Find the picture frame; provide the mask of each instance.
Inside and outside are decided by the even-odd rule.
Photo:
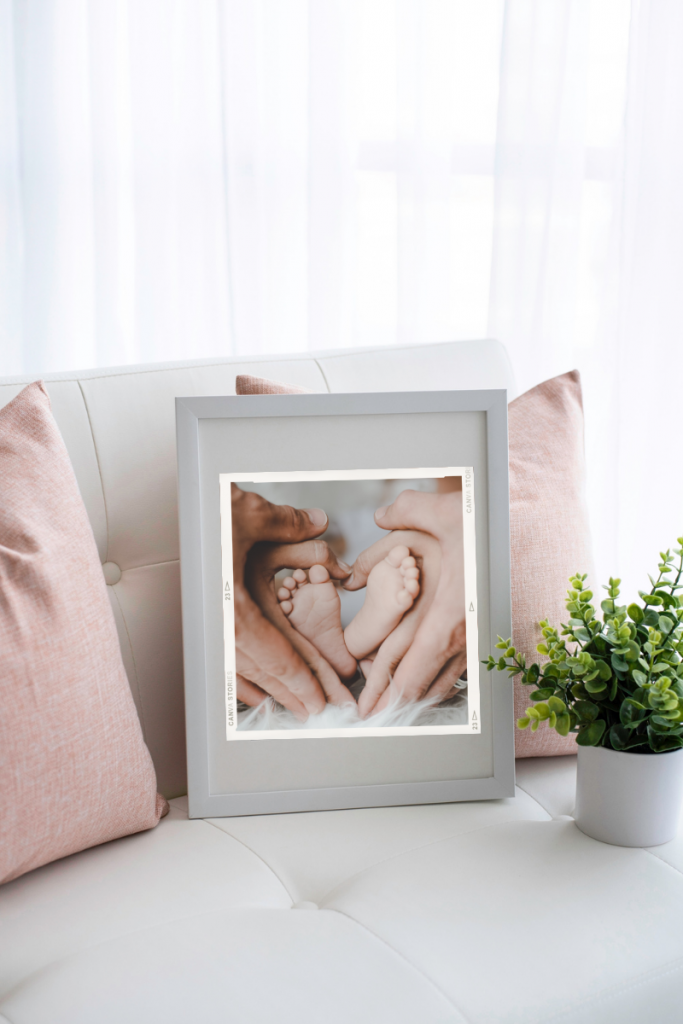
[[[505,390],[359,394],[314,394],[176,398],[176,409],[189,809],[190,817],[209,817],[499,798],[514,795],[514,746],[512,691],[479,670],[500,635],[511,635],[507,401]],[[462,685],[463,698],[440,706],[460,710],[415,725],[375,728],[370,716],[356,727],[321,732],[312,717],[303,729],[294,721],[287,732],[259,720],[259,713],[234,702],[234,629],[226,608],[231,576],[229,496],[233,487],[280,493],[306,495],[310,486],[354,504],[356,494],[404,484],[428,490],[461,477],[463,513],[463,543],[467,576],[467,668]]]

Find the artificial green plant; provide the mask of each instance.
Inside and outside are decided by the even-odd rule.
[[[536,687],[529,697],[535,702],[517,722],[518,728],[536,731],[544,720],[562,736],[576,732],[577,744],[638,753],[662,753],[683,747],[683,598],[677,595],[683,588],[683,536],[673,554],[662,551],[657,580],[649,576],[653,588],[648,592],[638,591],[642,604],[632,603],[628,607],[617,604],[620,580],[610,578],[600,620],[596,615],[585,574],[572,576],[566,604],[570,617],[561,634],[545,620],[540,623],[544,640],[536,649],[549,660],[544,664],[526,665],[524,654],[518,654],[511,641],[500,638],[495,648],[505,652],[497,659],[491,655],[486,663],[488,670],[508,671],[510,677],[521,675],[522,684]]]

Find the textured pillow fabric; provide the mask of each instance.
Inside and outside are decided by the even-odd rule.
[[[311,393],[309,389],[247,374],[236,376],[236,395],[281,394]]]
[[[592,578],[593,569],[588,516],[584,493],[585,483],[584,430],[580,376],[576,370],[540,384],[509,404],[511,572],[513,643],[529,662],[546,660],[537,654],[536,646],[542,639],[537,623],[543,618],[558,626],[568,618],[564,602],[570,574],[587,572]],[[576,753],[575,736],[562,737],[542,723],[537,732],[515,731],[515,757],[530,757]],[[302,389],[246,375],[236,379],[236,394],[299,393]],[[530,688],[514,681],[515,718],[522,716],[529,703]]]
[[[8,881],[34,868],[83,849],[156,825],[168,805],[156,792],[155,771],[143,737],[122,661],[115,626],[92,532],[64,443],[51,413],[49,398],[41,383],[31,384],[0,411],[0,882]]]
[[[585,488],[584,424],[580,377],[577,370],[542,383],[511,402],[509,408],[510,511],[513,643],[528,661],[547,661],[536,653],[536,646],[543,639],[537,624],[542,618],[557,627],[568,618],[565,602],[569,576],[577,572],[594,575]],[[574,735],[563,738],[543,723],[535,734],[528,730],[516,732],[516,757],[577,753]],[[515,681],[515,716],[520,718],[530,703],[529,694],[533,690]]]

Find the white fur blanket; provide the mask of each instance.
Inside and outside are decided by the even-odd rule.
[[[238,712],[238,728],[253,730],[296,730],[349,729],[467,724],[466,682],[463,687],[455,698],[451,699],[448,704],[436,705],[434,701],[427,699],[402,705],[395,703],[367,719],[359,719],[357,704],[349,704],[342,707],[328,704],[320,715],[312,715],[302,724],[293,714],[269,697],[257,707]]]

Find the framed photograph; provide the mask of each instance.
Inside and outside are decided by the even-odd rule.
[[[280,395],[177,399],[180,529],[190,816],[204,817],[503,797],[514,793],[513,693],[480,669],[500,634],[510,636],[509,513],[507,457],[507,396],[504,390],[340,395]]]

